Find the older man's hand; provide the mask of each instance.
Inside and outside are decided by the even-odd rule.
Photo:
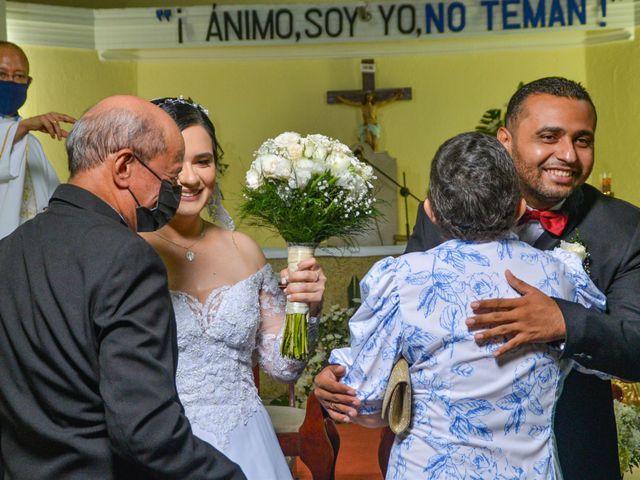
[[[492,299],[473,302],[471,306],[475,314],[465,321],[470,330],[487,329],[476,334],[474,338],[479,343],[497,341],[507,337],[508,341],[494,352],[494,356],[500,356],[526,343],[545,343],[564,339],[566,335],[566,325],[561,310],[555,301],[534,287],[519,279],[508,270],[505,274],[508,284],[523,296],[518,298],[506,299]]]

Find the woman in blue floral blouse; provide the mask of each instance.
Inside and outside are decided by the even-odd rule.
[[[381,426],[381,405],[393,365],[402,355],[409,363],[413,394],[413,414],[410,429],[395,438],[386,479],[558,479],[562,478],[555,450],[552,424],[554,407],[567,372],[576,364],[560,359],[561,345],[528,344],[498,358],[493,353],[502,343],[478,344],[464,322],[473,313],[469,304],[478,299],[515,297],[519,295],[506,281],[505,270],[547,294],[604,310],[605,297],[588,278],[577,255],[560,249],[544,253],[518,240],[510,231],[525,208],[512,159],[496,139],[479,133],[467,133],[450,139],[441,146],[432,163],[426,212],[449,240],[429,251],[380,260],[370,271],[361,283],[362,305],[350,321],[351,347],[333,351],[330,361],[348,367],[343,382],[355,389],[362,405],[355,421],[368,426]]]

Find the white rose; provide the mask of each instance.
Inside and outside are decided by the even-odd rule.
[[[261,176],[253,167],[249,169],[246,175],[246,184],[249,189],[254,190],[260,187],[262,183],[261,180]]]
[[[291,163],[286,159],[280,156],[272,154],[268,154],[257,157],[254,163],[258,172],[267,178],[287,178],[291,172]]]
[[[333,175],[339,177],[343,176],[348,170],[351,165],[351,157],[350,157],[343,153],[334,151],[326,158],[326,163],[330,170]]]
[[[279,161],[277,162],[276,167],[274,173],[274,177],[282,179],[286,179],[290,176],[292,168],[291,162],[287,159],[282,157],[278,157]]]
[[[273,140],[277,147],[281,147],[288,148],[289,146],[300,142],[301,137],[298,133],[294,132],[285,132],[277,136],[274,140]]]
[[[287,150],[289,157],[289,159],[293,161],[301,159],[304,149],[303,145],[299,143],[294,143],[296,144],[291,144],[287,146]]]
[[[262,172],[262,158],[268,154],[263,154],[258,151],[257,153],[256,151],[255,157],[249,169],[253,169],[260,173]]]
[[[312,165],[311,169],[313,173],[321,173],[325,171],[327,169],[325,163],[321,161],[312,161]]]
[[[255,154],[257,156],[263,155],[271,153],[275,153],[277,150],[277,146],[272,139],[268,139],[270,140],[265,141],[259,148]]]
[[[316,163],[311,160],[307,159],[301,159],[293,163],[293,168],[295,173],[299,170],[307,170],[311,171],[314,170]]]
[[[310,136],[303,139],[304,155],[304,157],[309,158],[313,158],[313,155],[315,151],[317,145],[310,137]]]
[[[306,159],[302,159],[294,162],[293,173],[296,178],[297,187],[301,188],[307,185],[311,177],[316,171],[316,164],[311,160]]]
[[[318,144],[315,149],[313,153],[313,157],[312,158],[317,161],[324,161],[327,155],[328,151],[327,147],[325,145],[319,144]]]
[[[560,246],[561,249],[576,254],[582,262],[586,259],[587,255],[586,247],[580,243],[574,242],[567,242],[561,239]]]
[[[266,154],[258,155],[254,161],[252,167],[255,167],[256,171],[266,176],[272,174],[275,168],[278,158],[275,154],[267,153]]]
[[[306,137],[308,141],[312,141],[315,145],[323,145],[328,146],[330,142],[329,138],[323,135],[319,134],[311,134]]]
[[[313,172],[309,169],[305,168],[296,168],[294,172],[295,181],[296,183],[296,187],[301,188],[305,187],[308,183],[311,178]]]

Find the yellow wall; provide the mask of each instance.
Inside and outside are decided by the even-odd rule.
[[[137,88],[135,63],[129,62],[101,62],[96,52],[91,50],[53,48],[24,46],[30,61],[30,73],[34,80],[29,89],[27,102],[20,112],[23,118],[51,111],[66,113],[77,118],[89,107],[102,98],[117,93],[135,93]],[[36,133],[43,146],[59,177],[63,181],[69,177],[64,143],[52,139],[46,134]]]
[[[100,98],[113,93],[135,93],[146,98],[181,94],[192,97],[209,108],[230,167],[221,184],[232,214],[236,214],[239,201],[238,191],[255,149],[267,138],[287,130],[324,133],[352,145],[357,139],[357,128],[361,120],[359,110],[341,105],[326,105],[326,90],[360,88],[359,58],[312,58],[265,60],[253,59],[178,61],[100,61],[94,51],[28,47],[34,80],[23,116],[57,109],[76,116]],[[441,54],[375,56],[377,68],[376,83],[378,87],[413,87],[414,100],[385,106],[378,115],[383,130],[379,150],[386,150],[398,159],[398,172],[407,171],[408,186],[419,198],[425,195],[430,160],[439,144],[456,133],[473,129],[486,108],[503,107],[520,81],[528,81],[545,75],[561,75],[583,82],[592,93],[599,111],[596,167],[590,181],[596,185],[599,172],[608,171],[613,174],[613,187],[617,197],[640,203],[640,195],[634,185],[638,174],[636,127],[640,108],[636,84],[640,68],[638,57],[639,40],[595,46],[514,51],[470,52]],[[45,138],[43,143],[61,178],[66,179],[66,159],[61,144]],[[243,227],[264,246],[280,246],[282,241],[270,234]],[[415,217],[417,202],[410,201],[410,225]],[[404,212],[400,203],[399,231],[404,223]]]
[[[323,133],[351,144],[357,142],[357,129],[361,121],[359,109],[338,105],[327,105],[325,99],[326,90],[361,89],[359,59],[315,59],[256,60],[207,60],[195,62],[140,62],[138,68],[138,93],[145,97],[184,94],[209,107],[211,116],[219,130],[219,139],[226,152],[225,160],[230,166],[221,184],[231,211],[235,211],[240,199],[236,193],[252,160],[252,152],[267,138],[287,130],[295,130],[301,133]],[[430,161],[440,142],[457,133],[473,129],[486,108],[503,106],[520,81],[555,74],[585,81],[585,56],[582,48],[576,47],[550,51],[483,53],[476,52],[433,55],[384,56],[376,58],[378,87],[413,87],[413,100],[394,103],[381,109],[378,117],[383,128],[379,148],[397,158],[399,176],[405,170],[409,187],[419,198],[425,195]],[[261,232],[251,230],[251,234],[264,245],[280,245],[279,240]],[[409,216],[412,226],[418,204],[411,199]],[[404,212],[400,204],[400,229],[404,223]],[[549,62],[550,54],[556,60]]]
[[[640,28],[635,31],[636,41],[596,46],[586,49],[587,85],[598,110],[598,121],[596,147],[596,163],[591,178],[594,184],[598,183],[599,174],[604,171],[612,173],[613,190],[616,196],[640,206],[640,189],[638,185],[640,178],[640,43]]]

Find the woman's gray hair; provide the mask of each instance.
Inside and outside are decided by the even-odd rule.
[[[67,139],[66,146],[68,157],[70,173],[72,177],[79,172],[97,167],[111,154],[128,147],[133,150],[141,161],[145,163],[167,149],[163,130],[141,115],[126,109],[114,108],[107,110],[83,116],[74,125]]]
[[[428,197],[435,217],[444,237],[468,240],[494,240],[505,237],[515,224],[515,214],[518,203],[521,198],[517,173],[512,160],[503,146],[496,138],[481,133],[473,132],[458,135],[448,140],[439,148],[432,162]]]

